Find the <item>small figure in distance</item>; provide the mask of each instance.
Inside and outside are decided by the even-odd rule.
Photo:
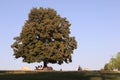
[[[78,67],[78,71],[82,71],[82,69],[79,65]]]
[[[62,69],[59,70],[62,71]]]

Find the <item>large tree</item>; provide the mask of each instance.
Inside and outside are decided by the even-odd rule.
[[[33,8],[30,12],[28,18],[25,23],[19,36],[18,36],[14,38],[15,42],[10,46],[13,48],[15,58],[23,58],[23,62],[31,63],[36,62],[42,62],[43,60],[44,65],[42,66],[47,67],[48,62],[49,63],[55,63],[62,64],[63,62],[67,62],[66,63],[72,62],[72,58],[73,50],[77,48],[77,43],[75,39],[75,37],[70,37],[70,28],[71,24],[69,22],[66,18],[62,18],[54,9],[48,8],[44,8],[40,7],[42,8]]]

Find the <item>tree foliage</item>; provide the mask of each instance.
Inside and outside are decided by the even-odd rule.
[[[112,68],[108,62],[106,65],[105,63],[104,70],[112,70]]]
[[[116,69],[120,70],[120,52],[118,52],[116,56],[116,57],[113,58],[113,56],[110,60],[108,64],[110,68],[111,66],[111,70]]]
[[[44,8],[40,7],[42,8],[33,8],[30,12],[28,18],[25,23],[19,36],[18,36],[14,38],[15,42],[10,46],[13,48],[15,58],[19,58],[21,57],[23,58],[23,62],[31,63],[36,62],[41,62],[43,61],[45,63],[44,66],[47,66],[47,63],[56,63],[61,64],[64,62],[68,63],[72,61],[72,56],[73,50],[77,48],[77,43],[75,39],[75,37],[70,37],[70,28],[69,28],[71,25],[67,19],[66,18],[62,18],[54,9],[48,8]]]

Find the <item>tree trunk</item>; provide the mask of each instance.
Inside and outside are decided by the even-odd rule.
[[[47,67],[47,62],[45,61],[43,61],[43,67]]]

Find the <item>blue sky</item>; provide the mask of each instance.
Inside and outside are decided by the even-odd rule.
[[[13,51],[10,46],[14,42],[13,37],[18,36],[21,31],[23,24],[24,26],[24,21],[28,19],[28,15],[30,11],[33,7],[37,7],[37,8],[41,7],[48,8],[52,8],[56,10],[62,17],[66,17],[70,22],[72,24],[70,28],[71,32],[71,36],[75,36],[78,43],[78,47],[74,52],[73,56],[72,57],[73,62],[69,64],[57,65],[59,64],[49,64],[50,67],[51,65],[54,69],[58,70],[62,68],[64,70],[77,70],[78,65],[79,65],[83,68],[96,69],[94,70],[103,68],[104,64],[108,62],[112,56],[114,56],[119,52],[120,52],[120,5],[120,0],[1,0],[0,3],[0,37],[1,35],[0,42],[1,46],[0,47],[1,52],[0,53],[0,70],[13,70],[11,69],[17,70],[24,66],[28,66],[34,69],[34,66],[40,65],[43,63],[36,63],[30,64],[24,63],[23,64],[22,59],[15,59],[13,55]]]

